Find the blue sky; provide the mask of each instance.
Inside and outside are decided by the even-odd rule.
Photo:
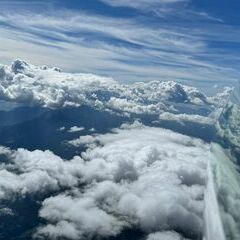
[[[35,1],[10,0],[1,2],[0,17],[0,63],[8,64],[17,57],[35,64],[57,66],[67,71],[74,72],[89,72],[113,77],[118,80],[124,82],[159,80],[175,80],[197,84],[201,84],[221,82],[230,84],[239,78],[240,61],[240,19],[239,15],[240,3],[236,0],[138,0],[134,1],[126,0],[49,0]]]

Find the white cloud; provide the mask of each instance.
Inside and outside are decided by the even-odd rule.
[[[83,145],[87,145],[95,143],[97,141],[97,137],[95,136],[90,135],[86,135],[84,136],[80,136],[79,138],[72,140],[68,141],[68,143],[76,147],[82,146]]]
[[[66,130],[66,127],[62,126],[64,127],[61,127],[57,130],[62,131]]]
[[[40,228],[37,234],[44,236],[50,236],[61,237],[65,235],[57,231],[59,224],[65,222],[73,227],[76,236],[69,239],[79,239],[83,234],[90,237],[94,234],[102,236],[117,235],[125,226],[139,227],[148,233],[158,231],[180,229],[183,233],[191,232],[196,235],[202,235],[203,221],[202,217],[203,205],[203,193],[205,185],[206,163],[209,154],[208,145],[203,143],[199,140],[194,139],[162,129],[150,128],[141,126],[132,128],[116,129],[114,133],[96,136],[100,145],[85,152],[82,156],[86,161],[83,179],[90,184],[83,192],[75,191],[70,192],[46,199],[39,214],[50,223]],[[96,215],[90,227],[86,224]],[[106,221],[99,222],[98,215],[102,218],[107,218]],[[77,213],[74,209],[81,209]]]
[[[97,130],[94,128],[89,129],[90,132],[95,132]]]
[[[69,71],[77,71],[92,72],[100,74],[107,74],[119,80],[126,81],[135,81],[140,79],[146,81],[158,79],[171,80],[187,80],[191,81],[200,80],[210,80],[226,81],[226,75],[230,82],[238,77],[237,72],[226,67],[222,67],[217,63],[219,58],[214,56],[216,53],[209,49],[206,42],[197,29],[189,34],[188,26],[183,28],[161,24],[156,28],[151,27],[138,19],[114,18],[101,16],[97,16],[81,12],[59,11],[49,14],[45,13],[39,14],[32,14],[24,12],[10,12],[6,11],[0,15],[3,25],[0,29],[0,35],[2,56],[2,60],[6,63],[18,57],[37,64],[55,64]],[[3,27],[5,24],[10,25],[10,28]],[[24,51],[30,47],[32,51]],[[85,61],[75,61],[80,58]]]
[[[22,61],[16,60],[10,67],[1,67],[0,90],[0,94],[1,98],[5,98],[7,100],[19,102],[24,102],[28,104],[32,103],[54,108],[64,106],[78,106],[84,103],[86,104],[91,99],[86,99],[86,92],[107,88],[116,82],[111,79],[90,74],[74,74],[62,73],[53,69],[45,69],[45,67],[36,67],[28,64]],[[94,106],[94,98],[92,101]]]
[[[63,237],[67,237],[70,239],[78,239],[87,236],[91,238],[95,236],[100,236],[105,237],[115,235],[120,232],[122,225],[115,217],[98,208],[94,200],[90,198],[78,199],[63,195],[58,195],[58,196],[46,199],[43,203],[43,208],[40,213],[40,216],[53,223],[52,225],[48,225],[42,228],[38,231],[38,235],[48,236],[52,239],[58,239]]]
[[[147,238],[147,240],[187,240],[187,239],[182,237],[182,236],[175,232],[165,231],[167,232],[158,232],[150,234],[149,235]]]
[[[228,100],[232,94],[233,92],[233,88],[227,87],[225,87],[222,92],[218,93],[214,96],[208,98],[209,102],[213,102],[211,103],[216,104],[217,102],[217,105],[223,107],[221,108],[225,108],[228,102]],[[227,98],[227,102],[226,100]]]
[[[30,194],[42,194],[51,191],[55,191],[65,187],[65,188],[77,186],[80,182],[81,170],[79,170],[84,162],[77,158],[70,161],[65,161],[51,152],[49,151],[44,151],[36,150],[31,152],[24,149],[20,149],[13,151],[9,150],[1,152],[1,154],[6,155],[11,162],[2,163],[0,167],[0,199],[13,199],[18,196],[21,197]]]
[[[83,127],[73,126],[67,131],[71,133],[83,131],[85,128]]]
[[[166,110],[167,110],[167,108],[163,103],[151,104],[147,105],[147,106],[143,104],[136,104],[136,102],[122,98],[119,98],[111,97],[107,104],[110,109],[112,109],[124,112],[142,114],[140,113],[149,114],[159,112]]]
[[[186,2],[186,0],[140,0],[136,1],[120,0],[100,0],[103,2],[112,6],[117,7],[127,7],[134,8],[146,11],[147,10],[149,10],[149,8],[153,10],[155,8],[162,8],[166,7],[170,4],[182,2]]]
[[[163,129],[146,127],[136,121],[132,126],[126,124],[110,133],[102,135],[92,136],[97,141],[94,147],[68,161],[62,159],[49,151],[30,151],[23,149],[12,150],[2,147],[0,152],[8,161],[1,162],[0,169],[0,200],[5,200],[24,197],[28,195],[42,195],[60,192],[59,194],[49,197],[43,201],[39,215],[46,220],[46,224],[38,227],[34,237],[49,238],[54,239],[65,238],[72,239],[114,236],[120,233],[124,228],[139,228],[146,234],[148,240],[174,239],[181,239],[202,236],[204,229],[204,196],[207,178],[207,164],[209,159],[219,159],[213,155],[222,153],[219,146],[214,147],[219,149],[213,153],[210,150],[210,145],[199,140]],[[3,206],[0,214],[15,214],[10,210]]]
[[[199,124],[204,125],[210,125],[214,126],[218,119],[207,117],[199,115],[197,115],[191,114],[193,115],[187,114],[173,114],[168,112],[164,112],[160,114],[159,118],[160,120],[173,121],[178,122],[183,124],[187,123],[186,124],[190,122]]]
[[[121,124],[120,128],[123,129],[128,129],[141,128],[145,126],[138,120],[135,120],[132,124],[126,123]]]
[[[118,83],[112,79],[91,74],[73,74],[61,72],[59,68],[49,68],[45,66],[38,67],[19,60],[15,60],[10,66],[0,66],[0,99],[27,104],[39,105],[50,108],[71,107],[77,107],[82,105],[86,105],[103,110],[113,110],[122,113],[153,114],[159,114],[165,111],[172,111],[174,110],[172,105],[181,103],[184,104],[190,104],[202,106],[209,106],[214,104],[218,107],[218,97],[213,98],[209,98],[194,87],[190,87],[171,81],[162,82],[158,81],[154,81],[147,83],[140,82],[133,84],[126,85]],[[227,100],[228,94],[220,96]]]

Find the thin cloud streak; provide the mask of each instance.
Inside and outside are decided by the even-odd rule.
[[[161,7],[165,7],[172,4],[179,3],[188,2],[188,0],[140,0],[136,1],[120,0],[99,0],[105,3],[114,7],[127,7],[139,9],[144,9],[148,8]]]
[[[187,80],[191,81],[200,80],[218,80],[223,81],[226,77],[230,80],[236,79],[238,75],[235,71],[229,68],[219,66],[215,61],[211,61],[211,53],[206,41],[201,36],[201,30],[195,34],[189,34],[186,29],[173,27],[167,29],[167,25],[159,27],[150,27],[144,23],[143,19],[131,19],[107,17],[95,15],[88,15],[82,12],[62,11],[57,11],[52,15],[45,14],[15,13],[0,13],[1,34],[0,37],[1,42],[2,60],[7,63],[15,58],[22,58],[35,64],[54,64],[68,71],[94,72],[94,73],[112,76],[121,81],[134,81],[138,80],[145,81],[158,79],[165,80]],[[205,56],[203,61],[202,59],[203,54]]]

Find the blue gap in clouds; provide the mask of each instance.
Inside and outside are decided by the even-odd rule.
[[[240,1],[238,0],[193,0],[195,1],[191,1],[191,6],[198,11],[201,11],[206,12],[212,16],[222,19],[225,23],[233,25],[240,25],[240,13],[239,15],[240,9]]]
[[[70,0],[72,1],[66,0],[57,0],[59,1],[54,1],[55,5],[56,5],[61,8],[66,8],[70,10],[81,10],[104,15],[108,16],[119,17],[132,17],[137,16],[137,12],[136,10],[123,7],[119,7],[117,8],[109,6],[98,0]]]
[[[209,41],[209,44],[208,42],[209,47],[219,49],[217,48],[222,49],[228,48],[230,50],[240,50],[240,44],[239,42],[221,41]]]
[[[134,17],[139,14],[137,10],[131,8],[123,7],[113,7],[103,3],[99,0],[2,0],[1,3],[1,8],[6,10],[14,10],[35,11],[41,12],[48,11],[66,10],[79,11],[85,11],[91,14],[97,14],[109,16],[114,17]]]

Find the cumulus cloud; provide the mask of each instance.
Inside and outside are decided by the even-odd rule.
[[[225,100],[228,99],[229,99],[232,94],[234,90],[232,87],[225,87],[222,92],[218,93],[214,96],[208,98],[209,102],[213,102],[214,103],[218,102],[218,106],[225,107],[228,102],[228,101]]]
[[[115,82],[111,79],[97,76],[90,74],[72,74],[62,73],[57,69],[51,69],[44,67],[37,67],[27,64],[26,62],[17,60],[9,67],[1,67],[1,81],[0,94],[1,98],[11,101],[22,102],[42,105],[47,107],[54,108],[64,106],[78,106],[92,100],[90,95],[88,100],[86,97],[87,92],[101,89],[110,86]],[[94,98],[92,101],[94,106]]]
[[[160,112],[166,110],[167,108],[163,103],[159,103],[146,105],[139,103],[141,104],[136,104],[136,102],[123,98],[119,98],[111,97],[108,103],[109,108],[112,109],[125,112],[131,113],[135,113],[139,114],[143,113],[147,114],[151,113]]]
[[[140,128],[145,126],[141,123],[141,121],[137,119],[137,121],[136,119],[133,123],[129,124],[131,123],[125,123],[121,124],[120,128],[123,129],[127,129]]]
[[[82,145],[87,145],[95,143],[97,141],[97,137],[92,135],[83,135],[85,136],[80,136],[79,138],[68,141],[68,143],[76,147],[78,147]]]
[[[32,152],[24,149],[19,149],[15,151],[8,150],[8,152],[2,152],[0,153],[10,160],[2,163],[0,167],[0,199],[13,199],[18,196],[22,197],[29,194],[40,194],[52,191],[56,191],[62,188],[77,186],[80,182],[79,176],[82,174],[78,167],[82,166],[82,160],[73,159],[70,161],[65,161],[51,152],[49,151],[44,151],[36,150]]]
[[[125,113],[150,114],[158,114],[164,111],[174,111],[172,105],[181,103],[184,104],[191,104],[199,106],[207,106],[214,105],[218,107],[218,98],[209,98],[195,88],[187,86],[171,81],[164,82],[156,81],[145,83],[137,83],[128,85],[120,84],[110,78],[103,77],[90,74],[77,74],[63,73],[57,68],[49,68],[45,66],[40,67],[34,66],[23,61],[17,60],[9,66],[0,66],[0,99],[10,101],[43,106],[48,108],[71,107],[77,107],[83,105],[87,105],[98,109],[109,110]]]
[[[157,232],[155,231],[179,230],[189,236],[201,236],[203,229],[203,194],[205,185],[206,165],[206,160],[210,154],[208,145],[198,140],[165,130],[140,126],[142,127],[128,127],[117,129],[112,133],[97,136],[99,143],[95,148],[87,150],[82,156],[86,163],[81,168],[84,175],[82,177],[87,184],[84,190],[74,190],[46,199],[43,203],[40,216],[47,220],[48,224],[38,229],[36,236],[41,237],[51,236],[56,239],[65,236],[62,231],[58,231],[59,226],[69,229],[69,224],[73,229],[74,236],[68,237],[72,239],[78,239],[84,236],[90,237],[94,235],[103,236],[115,236],[125,228],[136,227],[147,233]],[[162,236],[171,236],[170,232]]]
[[[85,236],[91,238],[95,236],[100,236],[105,237],[115,235],[120,232],[121,228],[123,227],[120,221],[119,221],[113,216],[100,209],[96,204],[92,198],[86,198],[82,199],[78,198],[73,198],[69,196],[63,195],[59,195],[54,198],[50,198],[46,199],[43,203],[43,207],[40,213],[40,216],[53,223],[41,228],[38,232],[37,237],[41,236],[48,236],[52,239],[58,239],[63,237],[67,237],[69,239],[79,239]]]
[[[68,131],[69,133],[70,131],[70,133],[83,131],[85,128],[84,127],[72,126]]]
[[[213,125],[216,123],[217,119],[218,118],[212,118],[199,115],[191,114],[173,114],[168,112],[164,112],[159,115],[159,119],[162,120],[178,122],[183,124],[187,123],[186,124],[190,122],[195,123],[202,125]]]
[[[39,226],[34,234],[36,239],[58,239],[62,238],[73,239],[115,236],[127,229],[136,228],[141,230],[145,235],[147,239],[182,239],[202,237],[204,230],[204,192],[206,187],[207,163],[208,159],[214,158],[209,145],[201,140],[178,134],[166,129],[146,127],[137,121],[132,124],[125,124],[109,133],[101,135],[94,135],[86,137],[85,142],[94,142],[94,147],[88,149],[79,156],[67,161],[48,151],[29,151],[25,149],[12,150],[4,147],[0,147],[0,157],[5,159],[0,166],[0,201],[5,200],[14,201],[15,197],[21,198],[30,195],[51,196],[44,199],[38,215],[45,220],[46,224]],[[3,206],[0,214],[12,214],[11,210]]]
[[[182,237],[182,236],[175,232],[166,231],[164,232],[158,232],[150,234],[149,235],[147,238],[147,240],[187,240],[187,239]]]

